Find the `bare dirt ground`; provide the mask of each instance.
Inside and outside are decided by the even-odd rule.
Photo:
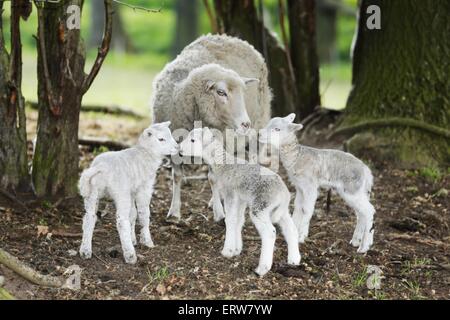
[[[254,228],[248,220],[244,229],[244,250],[238,258],[226,259],[220,255],[224,239],[224,224],[212,221],[212,212],[207,206],[211,194],[207,180],[194,180],[185,185],[182,192],[182,223],[169,222],[165,218],[171,198],[170,171],[166,168],[160,169],[151,206],[152,218],[151,231],[156,247],[151,249],[137,247],[138,263],[132,266],[124,263],[115,226],[114,207],[104,200],[101,209],[102,217],[97,224],[93,244],[93,259],[83,260],[76,254],[81,240],[81,223],[83,212],[81,199],[68,199],[54,203],[43,201],[27,202],[29,212],[0,196],[0,246],[44,274],[61,275],[68,266],[76,264],[82,268],[80,291],[45,288],[34,286],[0,265],[0,273],[6,277],[5,288],[18,298],[27,299],[277,299],[450,299],[450,242],[449,231],[450,219],[448,191],[450,175],[432,181],[415,172],[393,168],[386,164],[369,163],[374,171],[373,203],[376,209],[374,247],[366,254],[362,255],[349,245],[355,222],[353,212],[333,194],[330,212],[325,211],[326,193],[321,193],[311,225],[310,238],[301,247],[302,261],[299,267],[287,267],[286,245],[278,234],[272,271],[261,279],[253,271],[258,262],[260,243]],[[80,131],[84,135],[106,136],[131,143],[147,123],[112,117],[95,117],[83,114]],[[382,270],[380,290],[367,289],[370,265],[378,266]],[[328,130],[326,125],[320,130],[311,130],[305,141],[311,145],[319,145]],[[81,164],[83,168],[93,159],[93,153],[83,146]],[[188,175],[200,175],[206,168],[189,169]],[[29,117],[30,133],[34,129],[35,113]],[[337,146],[335,141],[326,144]]]

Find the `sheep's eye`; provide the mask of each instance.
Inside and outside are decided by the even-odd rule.
[[[194,143],[196,141],[193,139],[191,139],[191,143]]]
[[[164,140],[166,139],[162,138],[157,139],[161,142],[166,141]]]
[[[217,90],[217,94],[220,96],[222,96],[226,97],[227,95],[225,91],[221,90]]]

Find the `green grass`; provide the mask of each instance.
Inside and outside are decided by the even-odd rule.
[[[169,277],[170,273],[168,267],[164,266],[165,267],[162,267],[153,272],[151,272],[148,268],[147,271],[148,283],[151,284],[156,283],[160,283],[167,279]]]

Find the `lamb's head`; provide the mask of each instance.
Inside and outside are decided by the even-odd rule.
[[[217,140],[213,133],[211,129],[206,127],[204,128],[196,128],[189,132],[187,136],[180,144],[180,150],[179,152],[181,156],[187,156],[203,158],[208,157],[213,149],[221,147],[222,143]]]
[[[139,138],[138,144],[143,147],[159,155],[164,156],[169,155],[173,155],[178,153],[179,147],[177,143],[172,136],[171,132],[169,128],[170,124],[170,121],[166,122],[153,124],[144,131]]]
[[[285,117],[278,117],[272,118],[269,122],[266,127],[265,127],[259,131],[259,142],[267,144],[271,144],[278,147],[284,143],[291,141],[291,138],[295,138],[295,132],[303,128],[303,124],[297,124],[293,122],[296,115],[293,113]]]
[[[205,124],[219,128],[230,128],[235,129],[238,134],[246,135],[251,128],[252,124],[247,112],[244,96],[247,86],[260,80],[253,78],[245,78],[238,75],[235,71],[228,69],[216,64],[208,64],[198,68],[194,71],[195,77],[200,86],[200,90],[196,91],[196,102]]]

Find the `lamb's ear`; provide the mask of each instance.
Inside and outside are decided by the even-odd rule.
[[[205,92],[208,92],[209,91],[215,86],[216,82],[211,80],[208,80],[205,85]]]
[[[164,126],[169,127],[171,125],[171,121],[168,121],[160,123],[161,126]]]
[[[255,82],[258,83],[259,83],[260,80],[256,78],[251,78],[241,77],[245,84],[246,85],[248,85]]]
[[[288,124],[290,125],[288,126],[291,131],[298,131],[302,129],[303,127],[303,125],[302,124],[290,123],[292,124]]]
[[[296,114],[294,113],[292,113],[290,114],[284,118],[285,121],[289,123],[293,123],[294,119],[295,121]]]

